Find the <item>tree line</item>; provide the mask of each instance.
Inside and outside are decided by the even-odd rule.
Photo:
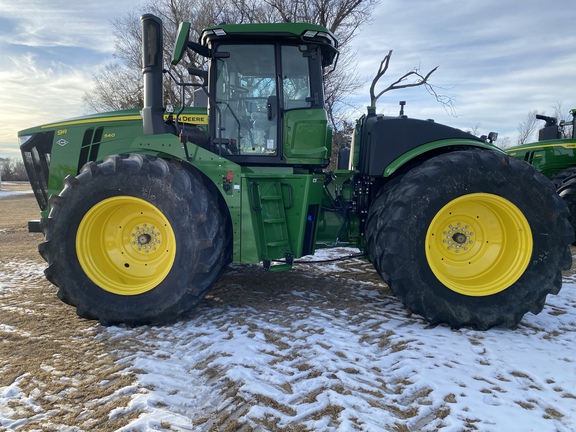
[[[538,137],[538,132],[544,125],[541,120],[536,119],[537,114],[546,115],[546,113],[541,111],[533,110],[528,113],[526,118],[518,124],[518,132],[517,145],[537,141]],[[572,136],[572,119],[571,110],[564,108],[562,101],[557,101],[553,107],[553,112],[550,116],[556,118],[561,127],[562,138],[568,138]]]
[[[6,159],[0,158],[0,179],[3,181],[27,181],[28,177],[23,161],[19,159],[5,158]]]

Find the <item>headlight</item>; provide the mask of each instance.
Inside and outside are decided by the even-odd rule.
[[[23,135],[18,137],[20,145],[22,145],[29,141],[33,136],[34,135]]]

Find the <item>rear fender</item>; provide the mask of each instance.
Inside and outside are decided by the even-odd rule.
[[[431,121],[408,118],[404,116],[398,117],[390,117],[379,115],[369,115],[358,120],[354,136],[353,164],[362,174],[369,177],[376,178],[390,175],[404,164],[428,152],[438,153],[444,147],[455,147],[459,148],[471,146],[481,148],[497,149],[494,145],[467,132]]]
[[[463,149],[463,147],[472,147],[505,153],[498,148],[488,143],[484,143],[473,140],[461,140],[449,139],[447,140],[442,140],[429,143],[417,147],[399,156],[386,166],[382,174],[385,177],[389,177],[402,167],[416,159],[427,153],[434,154],[438,154],[438,149],[442,149],[449,151],[454,148]]]

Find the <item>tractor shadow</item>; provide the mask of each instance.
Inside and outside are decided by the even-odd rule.
[[[395,304],[402,309],[402,306],[369,263],[359,260],[351,263],[340,264],[336,271],[327,274],[307,265],[298,266],[293,270],[285,272],[270,272],[257,265],[231,265],[198,305],[185,319],[193,319],[207,312],[212,318],[216,314],[243,310],[247,313],[263,314],[272,313],[293,313],[299,310],[314,309],[338,311],[350,311],[350,309],[363,309],[369,304],[378,303]]]

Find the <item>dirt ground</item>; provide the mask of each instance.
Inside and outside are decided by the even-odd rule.
[[[27,222],[40,216],[32,193],[0,198],[0,387],[9,401],[9,418],[13,420],[8,429],[0,422],[0,430],[28,430],[115,431],[133,423],[143,412],[132,400],[143,391],[137,375],[120,356],[147,343],[153,330],[146,328],[128,333],[126,337],[113,337],[95,322],[78,318],[74,309],[57,299],[56,290],[42,275],[45,263],[36,250],[43,237],[38,233],[28,233]],[[358,329],[368,326],[366,338],[378,346],[389,346],[392,353],[404,349],[411,339],[393,345],[391,332],[377,333],[372,317],[378,309],[379,318],[401,323],[410,316],[396,301],[370,265],[356,262],[330,278],[329,286],[324,278],[313,278],[313,271],[303,270],[262,276],[262,270],[254,268],[235,268],[225,274],[199,307],[204,315],[241,304],[239,320],[257,310],[274,325],[292,321],[295,309],[306,315],[311,307],[335,316],[349,315],[353,332],[358,318]],[[201,371],[201,379],[214,385],[224,409],[214,408],[195,419],[192,428],[172,428],[169,423],[159,423],[162,430],[244,431],[259,430],[310,430],[305,428],[281,428],[268,418],[261,421],[261,428],[240,427],[238,418],[258,403],[276,407],[276,401],[255,398],[248,402],[239,395],[240,384],[225,380],[222,373],[201,363],[188,372]],[[417,425],[440,424],[450,411],[455,394],[442,396],[443,402],[423,416],[417,407],[429,405],[429,390],[417,388],[413,378],[400,376],[386,384],[393,395],[405,394],[397,405],[402,409],[383,405],[391,418],[397,418],[390,430],[402,432],[420,429],[406,428],[406,421],[422,416]],[[297,361],[298,351],[284,344],[278,335],[260,331],[274,343],[278,342],[277,353],[271,364]],[[382,312],[381,305],[368,305],[364,297],[350,289],[350,279],[371,287],[381,302],[390,303],[389,312]],[[336,418],[343,407],[317,404],[317,408],[311,409],[308,418]],[[381,393],[383,377],[380,381],[361,383],[370,388],[362,398],[374,406],[373,396]],[[304,299],[292,290],[305,279],[311,294]],[[339,383],[328,391],[346,395],[350,392]],[[229,314],[224,313],[220,324],[223,331],[229,327]],[[28,185],[3,185],[3,189],[24,190]],[[466,430],[477,430],[473,420],[468,421],[464,411]],[[285,324],[285,339],[292,337],[292,327]],[[207,361],[215,355],[207,344],[205,349]],[[346,378],[361,376],[351,368]],[[321,372],[312,369],[306,377],[310,379]],[[314,395],[297,403],[309,404]],[[375,368],[369,372],[381,375],[385,372]],[[250,289],[238,290],[248,280]],[[195,397],[194,389],[186,389],[190,394]],[[187,347],[189,341],[177,341]],[[337,352],[338,359],[347,355]],[[161,329],[157,338],[163,341]],[[166,376],[177,372],[166,370]],[[161,402],[153,408],[162,409]],[[297,331],[307,332],[308,326]],[[487,364],[482,361],[476,368]],[[433,426],[429,430],[440,430]]]
[[[43,276],[30,277],[29,265],[44,270],[45,263],[38,253],[38,244],[43,241],[42,233],[28,233],[27,222],[39,218],[39,210],[32,194],[10,196],[0,199],[0,276],[6,275],[14,283],[0,290],[0,388],[16,384],[27,400],[33,394],[36,408],[32,411],[27,404],[13,403],[14,417],[23,419],[19,431],[44,430],[60,430],[67,427],[76,430],[116,431],[129,424],[142,413],[138,410],[126,407],[137,391],[135,374],[124,367],[115,353],[126,350],[126,341],[110,340],[103,335],[102,327],[95,322],[79,318],[73,308],[61,302],[56,295],[57,288],[49,283]],[[251,299],[241,298],[245,302],[270,302],[270,298],[262,300],[260,294],[272,284],[279,296],[288,295],[298,275],[293,272],[288,276],[270,273],[263,280],[260,269],[250,269],[240,274],[236,271],[224,275],[208,295],[206,302],[219,301],[238,302],[237,294],[227,285],[234,286],[239,279],[251,278],[257,294]],[[340,275],[343,281],[348,277],[373,282],[388,290],[373,270],[367,271],[351,270],[347,276],[346,271]],[[237,420],[224,418],[204,430],[236,430]],[[3,184],[3,190],[23,190],[27,185]],[[127,412],[110,420],[110,413],[124,407]],[[347,300],[334,298],[335,306]],[[272,299],[270,307],[279,308]],[[223,388],[222,392],[229,393],[230,389]],[[202,421],[214,422],[208,417]]]
[[[115,362],[119,360],[108,354],[114,350],[95,337],[96,331],[95,323],[78,318],[73,309],[61,302],[55,295],[56,288],[47,281],[40,278],[29,278],[26,266],[44,266],[44,262],[36,250],[43,237],[40,233],[28,233],[27,221],[39,218],[39,209],[32,194],[10,196],[0,199],[0,273],[13,273],[15,283],[27,285],[25,290],[9,287],[0,291],[0,387],[8,386],[18,380],[19,389],[34,394],[43,411],[52,413],[52,421],[55,425],[79,427],[84,430],[116,430],[129,422],[131,417],[124,417],[113,421],[108,418],[110,411],[130,399],[129,395],[101,403],[106,397],[127,386],[134,377]],[[19,409],[21,418],[28,418],[27,424],[18,430],[47,430],[45,420],[29,421],[35,417],[36,412],[21,412],[23,407],[13,407]],[[18,186],[3,183],[3,190],[18,190]],[[60,396],[65,388],[67,392],[66,401]],[[73,397],[67,395],[72,386]]]

